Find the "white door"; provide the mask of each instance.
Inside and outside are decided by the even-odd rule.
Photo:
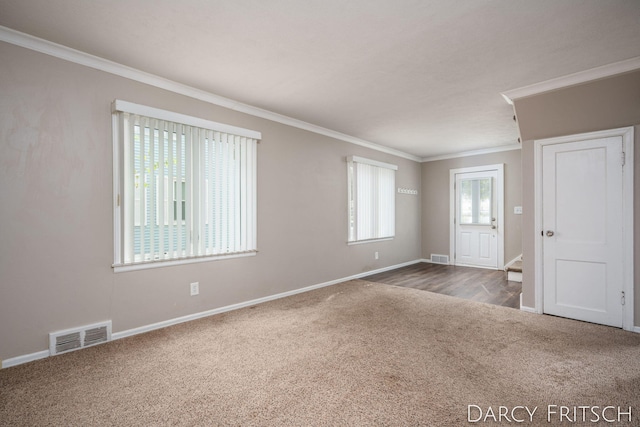
[[[623,147],[621,136],[546,145],[542,149],[542,195],[543,307],[545,313],[612,326],[622,327],[623,245],[622,155]]]
[[[500,228],[497,204],[497,191],[498,171],[494,170],[465,173],[459,173],[455,175],[455,198],[456,202],[455,227],[455,264],[491,268],[498,268],[498,226]]]

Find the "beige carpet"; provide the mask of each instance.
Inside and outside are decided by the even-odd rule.
[[[559,425],[557,416],[547,423],[548,405],[632,407],[632,423],[623,414],[621,425],[640,425],[640,334],[555,317],[534,315],[507,308],[466,301],[432,293],[356,280],[225,314],[215,316],[0,371],[0,424],[4,426],[203,425],[263,426],[370,425],[403,426],[516,425],[505,421],[468,423],[467,418],[485,417],[490,407],[497,419],[500,405],[511,411],[517,406],[539,407],[530,420],[524,409],[515,409],[516,418],[526,418],[526,425]],[[585,421],[570,425],[595,425],[590,411]]]

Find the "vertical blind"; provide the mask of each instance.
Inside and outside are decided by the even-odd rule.
[[[389,238],[395,236],[395,172],[398,166],[353,156],[348,158],[349,220],[349,242],[354,242],[374,239]]]
[[[246,253],[256,250],[256,160],[257,138],[129,112],[121,111],[119,115],[122,140],[123,179],[122,242],[121,265],[159,261]]]

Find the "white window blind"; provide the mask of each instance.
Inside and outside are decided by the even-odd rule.
[[[116,186],[116,245],[114,266],[140,265],[179,260],[204,260],[215,257],[251,254],[256,252],[256,160],[257,142],[261,137],[260,133],[126,102],[116,101],[114,105],[114,149],[117,181]]]
[[[349,242],[357,242],[378,239],[392,238],[395,234],[395,177],[396,165],[376,161],[354,156],[347,158],[348,167],[349,219]]]

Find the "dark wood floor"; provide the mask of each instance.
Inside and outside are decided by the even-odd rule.
[[[385,272],[363,277],[364,280],[392,285],[414,288],[466,299],[519,309],[521,288],[521,283],[507,280],[505,271],[465,267],[460,267],[427,263],[416,264]]]

